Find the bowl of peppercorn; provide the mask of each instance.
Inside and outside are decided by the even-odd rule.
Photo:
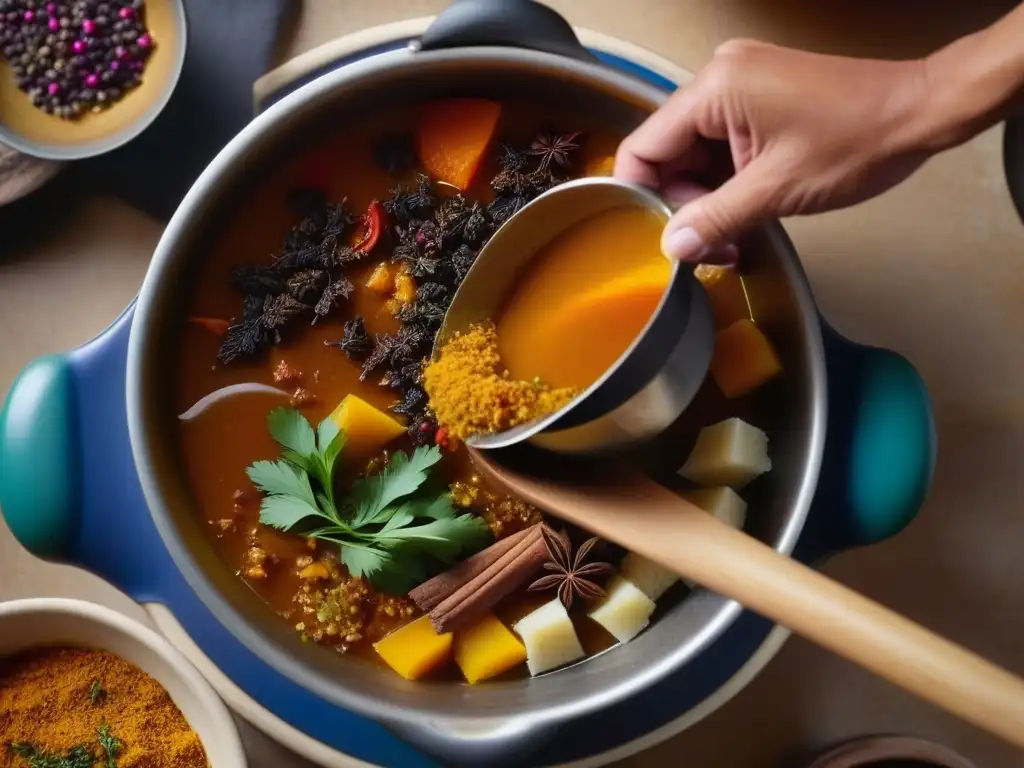
[[[101,154],[122,146],[143,131],[167,105],[181,72],[186,44],[186,21],[182,0],[0,0],[0,141],[27,155],[56,160],[74,160]]]

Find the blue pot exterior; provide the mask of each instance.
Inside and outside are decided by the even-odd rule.
[[[125,398],[126,352],[134,305],[100,336],[68,354],[41,358],[26,368],[12,386],[0,415],[0,509],[18,540],[36,555],[78,564],[110,580],[137,600],[165,604],[204,653],[240,688],[271,712],[309,736],[341,752],[379,766],[410,768],[435,764],[377,724],[323,701],[267,666],[230,634],[193,592],[175,566],[146,509],[129,444]],[[905,359],[890,351],[855,345],[822,322],[829,384],[829,418],[823,466],[812,510],[794,556],[812,564],[835,552],[880,541],[898,532],[914,517],[923,502],[934,471],[936,438],[929,398],[919,375]],[[559,738],[540,747],[529,763],[551,765],[582,759],[621,746],[679,718],[721,687],[746,663],[772,631],[772,623],[747,612],[698,658],[638,697],[559,727]],[[600,60],[671,91],[673,85],[659,75],[608,53],[592,52]],[[406,41],[397,41],[354,58],[400,47]],[[351,60],[331,63],[331,71]],[[284,94],[274,94],[263,107]]]

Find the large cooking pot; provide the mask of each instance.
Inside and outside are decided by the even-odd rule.
[[[179,337],[180,308],[215,233],[247,193],[284,161],[340,124],[382,107],[448,96],[520,98],[604,117],[609,127],[626,133],[665,101],[666,91],[602,65],[580,46],[568,24],[547,8],[527,0],[461,0],[440,16],[416,44],[359,61],[325,74],[272,105],[219,153],[185,198],[162,237],[136,305],[127,361],[127,420],[136,468],[156,529],[190,587],[230,633],[273,669],[330,703],[372,717],[445,762],[477,765],[523,759],[563,724],[637,696],[705,653],[743,614],[739,605],[702,590],[672,608],[635,641],[574,667],[535,679],[474,686],[407,682],[386,671],[302,641],[219,559],[193,506],[178,455],[168,372]],[[815,555],[893,535],[911,519],[922,503],[934,465],[935,439],[927,393],[913,368],[896,353],[849,344],[822,321],[792,245],[778,223],[755,232],[743,245],[745,266],[757,316],[776,341],[787,373],[785,393],[763,425],[772,437],[774,470],[750,500],[752,533],[787,555],[800,543]],[[20,429],[32,415],[76,419],[43,407],[38,379],[47,375],[46,386],[59,388],[61,374],[38,370],[18,382],[0,419],[0,442],[18,443]],[[9,452],[16,462],[0,462],[0,502],[7,511],[26,510],[27,478],[42,477],[26,450]],[[16,519],[11,525],[24,541],[40,528]],[[69,490],[50,506],[68,506]],[[41,447],[54,453],[67,449],[63,443]],[[83,485],[91,482],[87,468],[79,476]]]

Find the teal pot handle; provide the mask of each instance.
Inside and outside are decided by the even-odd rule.
[[[823,318],[822,322],[829,386],[829,418],[822,470],[806,533],[797,548],[808,559],[821,559],[838,551],[882,541],[901,531],[916,515],[923,504],[932,481],[937,453],[937,437],[929,395],[921,376],[905,358],[893,351],[856,344],[839,334]]]
[[[0,414],[0,495],[3,517],[17,539],[33,553],[43,557],[62,557],[69,552],[78,530],[78,510],[81,482],[77,453],[80,445],[76,431],[74,380],[67,356],[50,355],[36,360],[23,370],[11,386]]]

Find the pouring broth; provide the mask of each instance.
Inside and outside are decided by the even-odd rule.
[[[654,565],[544,517],[526,502],[497,493],[477,476],[462,445],[435,422],[422,385],[422,370],[450,299],[492,231],[530,199],[570,177],[609,174],[619,137],[575,119],[559,119],[530,105],[459,98],[365,120],[287,163],[249,195],[221,232],[201,266],[183,317],[174,394],[182,459],[196,507],[224,561],[305,639],[382,664],[408,678],[464,679],[471,683],[549,672],[628,641],[685,591]],[[670,271],[658,248],[661,223],[651,214],[622,209],[580,225],[527,274],[497,321],[503,359],[512,374],[580,388],[595,380],[644,327],[662,293]],[[700,426],[737,413],[752,384],[776,375],[774,349],[735,297],[744,290],[738,272],[703,274],[724,334],[718,369],[738,400],[724,400],[711,376],[704,386],[720,403]],[[700,503],[717,515],[721,504],[743,504],[736,492],[711,486]],[[728,458],[711,452],[693,464],[703,482]]]

